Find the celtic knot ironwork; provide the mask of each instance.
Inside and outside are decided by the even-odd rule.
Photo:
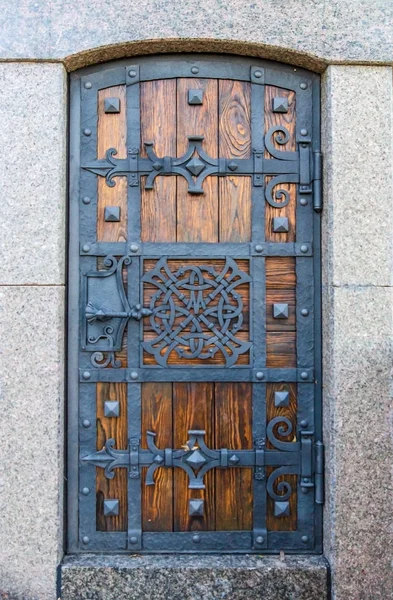
[[[251,347],[251,342],[242,340],[238,335],[244,320],[244,309],[242,297],[237,289],[240,285],[250,282],[251,278],[247,273],[239,269],[237,264],[233,259],[228,257],[221,271],[212,266],[195,265],[187,263],[172,271],[167,262],[168,258],[164,257],[157,261],[155,267],[143,276],[142,281],[154,285],[159,290],[151,296],[149,307],[152,313],[149,319],[150,325],[155,334],[154,338],[149,340],[145,338],[142,344],[145,351],[154,356],[157,363],[162,366],[167,366],[170,354],[175,351],[180,359],[188,360],[197,359],[212,359],[219,351],[223,355],[226,368],[236,364],[240,355],[246,353]]]

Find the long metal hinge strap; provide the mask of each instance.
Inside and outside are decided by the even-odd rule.
[[[314,432],[309,430],[307,431],[301,431],[301,472],[300,470],[301,477],[300,485],[304,488],[311,488],[315,486],[312,480],[313,470],[313,439],[312,437]]]
[[[255,451],[255,467],[254,478],[258,480],[263,480],[265,477],[265,439],[256,440]]]
[[[314,152],[313,155],[313,201],[314,209],[317,213],[322,211],[322,154],[319,152]]]
[[[300,190],[301,194],[307,194],[312,192],[311,182],[312,180],[311,168],[310,153],[311,138],[304,138],[299,141],[299,180]]]
[[[140,477],[140,472],[139,467],[140,463],[139,452],[139,439],[130,439],[130,478],[135,479]]]
[[[320,441],[315,442],[315,502],[318,504],[324,504],[324,444]]]

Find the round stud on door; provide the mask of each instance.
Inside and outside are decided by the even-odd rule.
[[[199,535],[197,534],[192,537],[192,541],[195,543],[200,543],[200,539],[201,539]]]
[[[308,246],[306,244],[302,244],[300,247],[300,251],[303,253],[307,253],[308,251]]]
[[[257,544],[262,544],[264,542],[264,538],[261,536],[257,536],[255,540]]]
[[[191,68],[191,73],[196,74],[199,72],[199,68],[195,66]]]
[[[92,83],[88,81],[88,83],[87,81],[84,85],[85,89],[91,89],[92,85]]]
[[[82,376],[84,380],[89,380],[91,377],[91,373],[89,371],[85,371]]]
[[[300,88],[303,90],[307,89],[308,85],[307,87],[307,83],[303,82],[300,83]]]
[[[82,494],[86,496],[89,495],[90,491],[91,490],[87,487],[84,487],[82,490]]]
[[[307,199],[305,198],[301,198],[300,201],[301,206],[306,206],[308,203]]]
[[[88,544],[90,540],[88,536],[84,536],[82,539],[83,544]]]
[[[131,544],[135,545],[138,541],[137,537],[133,536],[132,536],[129,541],[130,541]]]
[[[137,73],[135,70],[131,69],[128,73],[129,77],[132,78],[136,77]]]

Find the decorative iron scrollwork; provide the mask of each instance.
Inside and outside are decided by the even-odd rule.
[[[180,359],[190,360],[195,358],[209,360],[221,351],[227,368],[235,365],[240,355],[246,353],[251,347],[251,342],[242,340],[238,335],[244,321],[244,309],[242,297],[236,288],[251,281],[250,276],[239,268],[236,262],[228,256],[221,271],[212,266],[198,266],[188,263],[175,270],[170,269],[166,256],[157,261],[155,267],[143,276],[142,281],[154,285],[158,290],[151,298],[149,308],[151,312],[149,323],[155,334],[154,338],[142,343],[144,350],[155,357],[156,362],[161,366],[167,366],[170,353],[174,350]]]
[[[299,140],[298,151],[289,151],[279,150],[274,144],[283,146],[289,142],[291,133],[282,125],[275,125],[268,130],[264,137],[265,147],[272,158],[264,157],[264,148],[254,149],[252,158],[244,159],[212,158],[202,149],[203,136],[188,136],[189,145],[183,157],[158,157],[153,149],[153,142],[144,142],[147,158],[141,158],[138,148],[129,148],[128,158],[122,159],[116,158],[117,152],[116,148],[108,148],[104,159],[98,159],[82,167],[87,170],[105,178],[108,186],[114,187],[116,176],[128,176],[130,186],[138,186],[140,175],[146,175],[145,189],[152,189],[157,176],[167,176],[176,175],[184,177],[188,183],[188,193],[193,194],[203,194],[203,182],[209,175],[222,176],[232,175],[243,176],[253,176],[254,187],[264,186],[265,175],[273,177],[265,186],[265,199],[272,207],[281,208],[289,203],[289,191],[276,186],[283,184],[299,183],[301,193],[312,193],[311,181],[320,181],[320,161],[318,153],[311,158],[309,138],[305,137]]]
[[[85,304],[85,314],[82,324],[82,331],[83,349],[93,351],[90,360],[94,367],[104,368],[110,365],[115,368],[119,368],[122,362],[115,358],[115,352],[121,349],[122,340],[125,328],[130,317],[138,321],[143,318],[151,315],[150,309],[143,307],[139,304],[130,307],[125,291],[122,276],[123,268],[131,264],[132,258],[128,256],[124,256],[118,260],[112,256],[106,256],[103,261],[106,269],[84,273],[82,277],[82,297]],[[95,281],[102,282],[99,286],[95,286]]]

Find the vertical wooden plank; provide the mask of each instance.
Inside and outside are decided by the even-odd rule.
[[[286,442],[292,442],[296,441],[297,416],[297,388],[296,383],[273,383],[266,386],[266,412],[267,425],[274,417],[285,417],[292,423],[292,433],[288,436],[282,436],[278,433],[279,423],[276,427],[274,433],[279,440]],[[286,475],[278,478],[275,487],[277,492],[277,486],[280,482],[284,481],[290,484],[292,488],[292,494],[289,499],[289,516],[274,517],[274,500],[268,496],[267,507],[267,526],[268,530],[277,531],[293,531],[297,529],[297,475]],[[275,391],[289,391],[289,401],[288,406],[275,407]],[[274,449],[273,445],[267,440],[266,449],[270,450]],[[267,469],[267,477],[275,470],[272,466]],[[286,430],[285,425],[282,426]]]
[[[141,83],[141,155],[145,157],[144,142],[153,142],[153,149],[158,156],[175,156],[176,150],[176,80],[159,80]],[[143,180],[141,184],[141,241],[157,242],[174,241],[176,237],[176,177],[157,177],[152,190],[145,190]],[[163,448],[173,446],[172,427],[172,383],[143,383],[142,388],[142,446],[146,447],[146,431],[150,430],[157,433],[156,443]],[[146,468],[142,471],[142,527],[144,531],[173,531],[173,473],[171,469],[160,469],[155,472],[155,486],[145,486]]]
[[[265,134],[272,127],[278,125],[283,125],[287,130],[289,134],[289,139],[287,143],[283,145],[278,144],[274,136],[274,147],[281,151],[292,151],[296,150],[296,139],[295,135],[296,119],[296,96],[295,92],[274,86],[265,86]],[[277,208],[271,207],[266,201],[265,226],[266,241],[285,242],[296,241],[296,226],[295,222],[296,214],[296,184],[280,184],[279,188],[287,191],[290,198],[288,205],[282,208]],[[289,229],[288,233],[274,233],[272,227],[272,221],[273,217],[288,217],[289,223]],[[279,113],[273,112],[273,101],[275,97],[287,99],[288,107],[287,113]],[[272,158],[266,149],[265,154],[265,158]],[[266,177],[266,184],[270,181],[271,177]]]
[[[189,440],[188,431],[192,429],[206,430],[205,441],[208,447],[214,448],[214,383],[173,383],[174,447],[179,449]],[[189,477],[182,469],[177,468],[174,472],[174,531],[205,530],[215,530],[214,473],[211,471],[206,474],[204,479],[205,485],[205,490],[192,490],[188,489]],[[189,517],[189,499],[204,499],[204,517]]]
[[[141,423],[142,435],[141,446],[147,449],[146,432],[151,431],[157,433],[155,441],[159,448],[173,448],[172,423],[172,383],[154,383],[142,383],[142,418]],[[142,487],[142,531],[173,531],[173,470],[165,468],[157,469],[155,473],[155,486],[145,486],[146,468],[143,468],[141,481]]]
[[[127,158],[126,133],[126,100],[125,85],[103,89],[98,92],[98,118],[97,141],[97,158],[104,158],[107,150],[114,147],[117,151],[117,158]],[[98,176],[97,203],[97,240],[108,242],[126,241],[127,237],[127,177],[117,177],[115,187],[109,187],[104,178]],[[120,208],[120,222],[106,222],[103,217],[106,206],[115,206]],[[105,113],[105,102],[106,98],[118,98],[120,103],[120,113]]]
[[[179,157],[184,154],[188,147],[188,135],[204,135],[202,147],[212,157],[218,157],[218,83],[216,79],[177,79],[177,156]],[[188,193],[188,185],[184,177],[179,177],[177,183],[177,242],[218,242],[218,177],[208,176],[203,185],[204,195],[193,195]],[[203,105],[188,105],[188,93],[190,89],[203,89]]]
[[[249,83],[229,80],[219,80],[219,157],[245,159],[251,157],[251,116],[250,103],[251,89]],[[219,179],[219,242],[246,242],[251,240],[251,177],[226,176]]]
[[[217,448],[240,449],[253,449],[252,428],[252,383],[215,383],[215,432]],[[252,530],[253,492],[253,469],[241,468],[215,469],[216,520],[216,530]]]
[[[109,438],[116,439],[115,449],[126,449],[128,445],[127,432],[127,384],[121,383],[97,383],[97,450],[101,450]],[[107,479],[102,468],[96,468],[96,474],[97,513],[96,517],[97,531],[127,531],[127,470],[123,468],[115,469],[115,478]],[[104,517],[103,502],[107,499],[119,499],[119,515]],[[120,404],[120,417],[105,417],[104,406],[106,400],[117,400]]]
[[[290,257],[284,258],[268,257],[265,262],[266,266],[266,313],[267,317],[266,350],[267,366],[272,368],[297,367],[296,352],[296,321],[295,314],[296,310],[295,295],[296,280],[295,259]],[[273,303],[287,303],[289,308],[289,319],[273,319]]]
[[[153,149],[159,157],[176,155],[176,79],[141,82],[141,156],[146,156],[144,142],[154,142]],[[170,177],[158,176],[155,181],[153,190],[144,190],[144,177],[141,183],[141,240],[147,242],[163,242],[176,240],[176,189],[177,185],[176,176]]]

